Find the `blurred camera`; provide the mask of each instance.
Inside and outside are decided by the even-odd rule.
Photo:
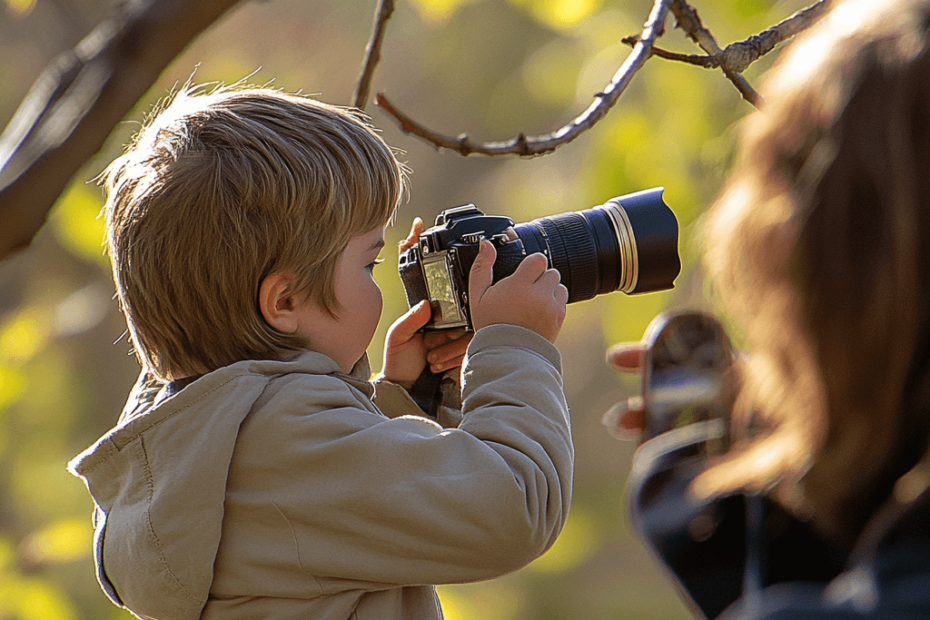
[[[725,329],[713,314],[694,311],[672,311],[661,314],[651,322],[642,341],[645,351],[641,359],[642,396],[645,415],[644,441],[672,432],[701,440],[694,445],[699,454],[707,457],[724,453],[730,446],[730,418],[738,387],[738,379],[733,367],[735,355]]]
[[[468,304],[468,276],[483,239],[489,239],[497,249],[493,281],[510,276],[526,256],[539,252],[547,256],[550,267],[558,270],[569,294],[568,302],[573,303],[614,291],[630,294],[671,289],[681,267],[678,251],[678,221],[663,199],[664,188],[656,188],[609,199],[606,203],[586,210],[559,214],[516,225],[508,216],[487,215],[471,204],[445,210],[437,216],[435,225],[421,234],[416,245],[401,253],[398,266],[409,307],[427,299],[432,307],[432,319],[425,329],[472,328]]]

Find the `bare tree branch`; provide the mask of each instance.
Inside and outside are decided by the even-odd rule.
[[[736,73],[742,73],[751,64],[772,50],[779,44],[791,38],[808,27],[828,9],[829,0],[819,0],[818,2],[796,13],[772,27],[743,41],[732,43],[718,53],[710,55],[696,55],[680,54],[655,47],[651,50],[653,56],[708,68],[724,68]],[[622,42],[631,46],[635,44],[638,36],[625,37]]]
[[[709,69],[715,69],[721,67],[721,62],[722,54],[715,55],[697,54],[684,54],[675,52],[654,46],[651,52],[651,56],[658,57],[667,60],[676,61]],[[628,45],[632,47],[637,43],[639,39],[638,35],[631,35],[621,39],[621,43]]]
[[[49,211],[74,175],[103,145],[111,131],[153,84],[164,69],[193,39],[240,0],[150,0],[146,2],[126,3],[123,12],[100,24],[73,49],[61,54],[37,79],[0,138],[0,259],[26,246],[45,222]]]
[[[691,39],[708,54],[714,55],[722,52],[714,37],[704,26],[696,10],[684,0],[672,0],[671,9],[676,18],[678,25],[685,33]],[[723,67],[723,72],[745,99],[758,108],[763,102],[762,98],[749,84],[743,76]]]
[[[417,136],[431,143],[438,148],[454,150],[463,155],[480,154],[492,156],[505,155],[533,156],[546,154],[573,140],[596,124],[616,103],[636,73],[649,57],[655,39],[663,33],[665,20],[671,0],[656,0],[637,44],[602,92],[596,93],[594,102],[584,111],[570,122],[554,132],[545,135],[527,136],[522,133],[508,141],[478,143],[472,142],[466,133],[456,138],[445,136],[426,128],[398,110],[380,92],[376,98],[376,103],[397,120],[403,131]]]
[[[810,26],[826,12],[829,7],[830,0],[820,0],[814,4],[797,12],[788,18],[768,29],[743,41],[730,44],[722,52],[721,66],[729,69],[737,73],[741,73],[753,62],[770,51],[778,44],[789,39]]]
[[[375,19],[372,35],[366,50],[366,58],[362,73],[360,77],[353,103],[354,107],[364,110],[370,91],[370,86],[374,73],[375,68],[380,59],[380,51],[387,22],[395,9],[394,0],[380,0]]]
[[[114,128],[151,86],[167,65],[197,36],[241,0],[140,0],[122,4],[122,12],[101,24],[71,50],[56,58],[36,81],[0,138],[0,259],[26,246],[46,220],[50,209],[78,170],[100,149]],[[652,54],[721,69],[747,100],[759,106],[761,99],[739,72],[756,59],[806,27],[826,10],[831,0],[821,0],[762,33],[722,50],[686,0],[654,0],[650,14],[628,57],[588,108],[567,124],[552,133],[535,136],[520,135],[503,142],[474,143],[464,134],[454,139],[429,130],[395,108],[381,93],[376,103],[397,119],[404,131],[418,136],[439,147],[466,154],[535,156],[545,154],[573,140],[599,122],[616,103],[642,65]],[[365,108],[388,22],[395,8],[395,0],[379,0],[372,33],[353,105]],[[654,48],[654,41],[662,34],[668,10],[673,11],[679,27],[706,52],[706,56],[676,55]]]

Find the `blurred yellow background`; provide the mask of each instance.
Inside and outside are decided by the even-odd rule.
[[[466,203],[522,221],[545,215],[588,208],[618,195],[661,185],[681,224],[684,268],[674,291],[635,297],[616,293],[571,306],[558,345],[562,352],[577,455],[574,501],[564,533],[549,553],[519,572],[489,582],[439,588],[448,620],[681,619],[691,617],[657,565],[632,534],[625,509],[624,482],[635,446],[609,438],[599,420],[608,407],[636,390],[636,383],[616,376],[604,363],[604,349],[613,342],[639,339],[650,320],[666,307],[709,306],[695,261],[701,246],[696,230],[732,162],[739,123],[752,109],[719,73],[652,58],[607,117],[592,130],[549,156],[530,159],[471,157],[440,151],[399,131],[391,118],[371,103],[366,107],[389,143],[403,150],[412,173],[412,196],[388,234],[388,248],[404,237],[415,215],[429,223],[441,209]],[[131,615],[110,605],[95,583],[91,554],[91,500],[80,481],[65,472],[65,463],[113,425],[139,369],[126,340],[103,250],[102,193],[92,180],[123,147],[155,101],[192,77],[196,83],[248,81],[313,94],[330,103],[351,103],[377,0],[273,0],[246,2],[226,16],[180,56],[76,178],[29,249],[0,264],[0,620],[128,619]],[[630,51],[619,39],[639,32],[652,4],[649,0],[399,0],[388,30],[372,92],[384,91],[394,104],[430,128],[450,136],[466,132],[475,140],[506,140],[520,133],[541,134],[559,128],[589,105]],[[106,0],[0,0],[0,124],[6,124],[44,64],[84,36],[116,3]],[[704,21],[723,45],[758,32],[808,4],[798,0],[694,0]],[[370,351],[373,368],[379,369],[385,329],[406,307],[392,251],[376,273],[385,295],[385,314]],[[671,15],[659,46],[689,53],[699,53],[674,27]],[[746,72],[755,85],[771,60],[767,58]]]

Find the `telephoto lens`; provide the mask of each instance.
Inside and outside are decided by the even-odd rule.
[[[517,225],[509,217],[485,214],[471,204],[445,210],[437,216],[436,225],[420,234],[417,245],[400,253],[398,268],[410,307],[428,299],[433,309],[431,321],[424,329],[472,328],[467,298],[469,272],[479,250],[481,240],[488,239],[498,247],[493,276],[495,282],[512,274],[525,257],[538,252],[547,256],[551,267],[557,269],[569,293],[568,303],[586,300],[608,292],[643,293],[672,288],[681,266],[678,254],[678,221],[663,199],[664,188],[656,188],[614,198],[601,205],[586,210],[545,217]]]
[[[551,266],[560,272],[562,282],[569,292],[569,303],[590,299],[598,295],[616,291],[629,294],[650,292],[672,288],[681,267],[678,251],[679,232],[677,218],[661,198],[665,188],[655,188],[610,199],[604,204],[585,210],[540,218],[513,228],[523,244],[527,255],[537,252],[547,254]]]

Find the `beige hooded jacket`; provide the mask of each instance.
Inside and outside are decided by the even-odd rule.
[[[562,389],[559,354],[551,344],[529,330],[501,325],[481,329],[472,342],[463,370],[463,420],[457,429],[445,429],[421,416],[386,417],[372,402],[373,387],[362,369],[345,376],[327,356],[308,351],[289,361],[243,361],[205,375],[175,394],[160,393],[151,401],[135,389],[117,426],[69,464],[72,472],[84,479],[95,501],[96,553],[99,580],[109,596],[141,617],[162,620],[225,619],[430,619],[442,617],[433,585],[487,579],[516,570],[541,554],[555,541],[569,509],[573,457],[568,412]]]

